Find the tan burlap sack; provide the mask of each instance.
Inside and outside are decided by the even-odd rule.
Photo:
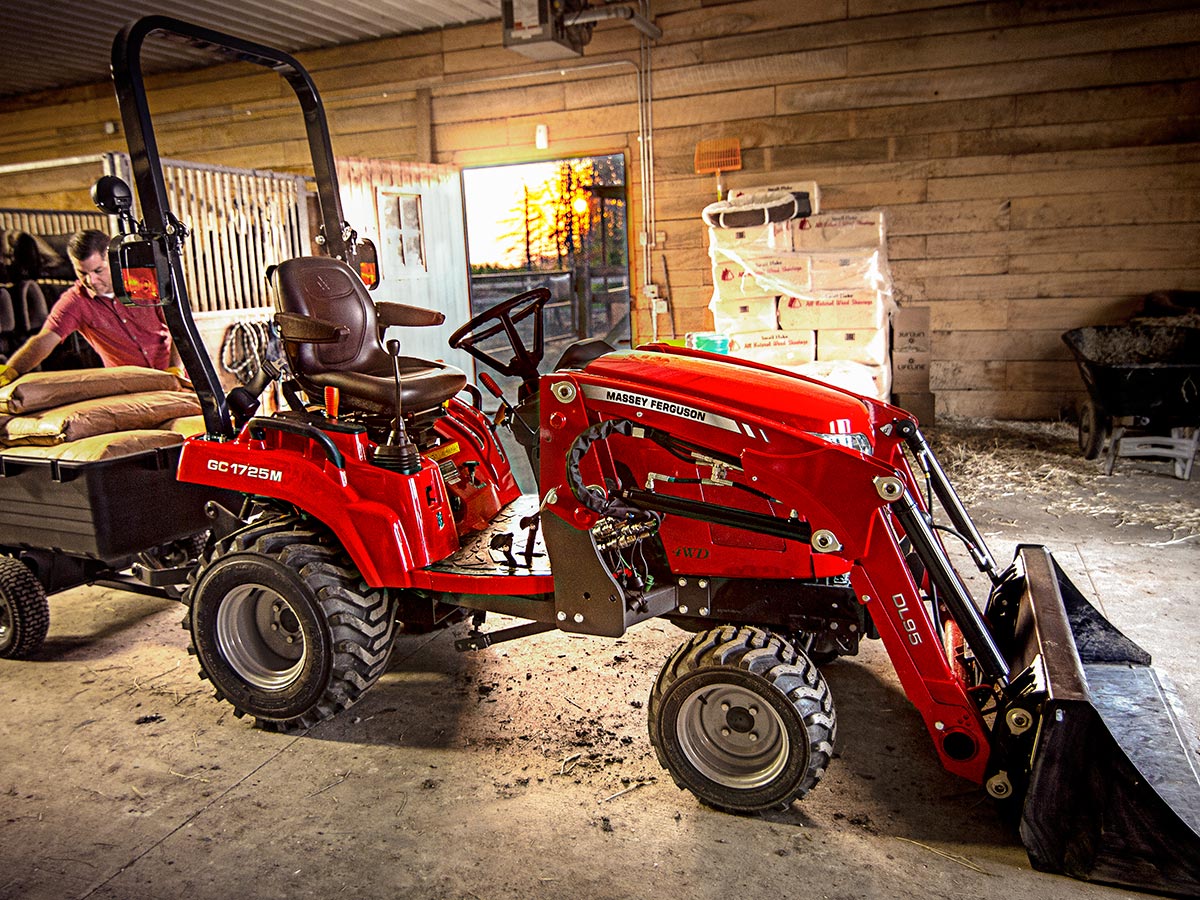
[[[174,418],[200,414],[201,407],[195,394],[188,392],[160,390],[87,400],[10,418],[3,425],[0,441],[9,445],[48,445],[78,440],[95,435],[129,430],[155,428],[161,423]]]
[[[172,446],[182,442],[183,436],[172,431],[140,429],[99,435],[50,446],[23,446],[11,447],[0,450],[0,455],[18,459],[54,459],[84,462],[97,461],[120,457],[158,448]]]
[[[28,373],[0,390],[0,413],[25,414],[96,398],[151,391],[176,391],[180,389],[180,381],[175,375],[154,369],[134,366],[113,367]]]
[[[202,415],[194,415],[172,419],[161,423],[157,426],[161,429],[175,432],[184,437],[205,433],[205,423]]]

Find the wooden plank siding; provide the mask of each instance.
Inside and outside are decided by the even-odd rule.
[[[1078,325],[1122,321],[1152,289],[1200,288],[1200,13],[1193,0],[1074,0],[1052,3],[928,0],[655,0],[652,10],[664,36],[652,48],[656,216],[651,275],[660,279],[665,256],[678,331],[709,330],[712,287],[700,210],[714,198],[714,177],[693,174],[693,150],[700,139],[736,135],[743,149],[743,169],[725,176],[732,188],[788,180],[816,180],[827,210],[878,207],[888,211],[889,253],[898,301],[931,307],[933,335],[932,383],[939,413],[1041,418],[1060,416],[1082,397],[1081,382],[1059,334]],[[621,22],[599,24],[582,58],[552,63],[530,61],[502,47],[500,25],[494,22],[300,54],[323,93],[338,155],[474,166],[592,153],[625,152],[630,180],[630,244],[635,283],[643,282],[635,68],[639,33]],[[303,171],[308,157],[293,99],[276,76],[230,65],[150,80],[162,155],[233,166]],[[0,101],[0,164],[126,149],[102,124],[120,120],[107,84]],[[87,207],[86,188],[24,175],[0,177],[0,205],[45,208]],[[635,338],[653,334],[650,311],[635,300]],[[535,125],[548,125],[551,150],[541,154],[532,147]],[[671,316],[658,317],[659,334],[670,334]]]

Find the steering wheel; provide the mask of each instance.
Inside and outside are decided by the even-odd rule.
[[[542,309],[552,296],[548,288],[540,287],[512,297],[477,315],[455,331],[448,340],[449,346],[455,349],[462,348],[479,360],[506,376],[519,376],[526,384],[538,379],[538,368],[544,353],[544,342]],[[478,347],[479,343],[502,332],[506,334],[514,355],[507,364]],[[515,325],[535,313],[532,347],[526,347]]]

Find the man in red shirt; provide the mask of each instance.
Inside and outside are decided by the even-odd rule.
[[[105,366],[132,365],[163,369],[178,365],[178,359],[160,308],[151,306],[128,307],[115,300],[107,255],[109,237],[99,230],[84,230],[75,234],[67,247],[78,279],[55,303],[42,329],[13,354],[6,365],[0,363],[0,387],[37,367],[70,334],[78,330],[95,349]]]

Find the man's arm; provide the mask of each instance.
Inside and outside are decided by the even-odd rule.
[[[56,333],[44,327],[40,332],[28,339],[25,344],[14,353],[6,365],[0,365],[0,387],[10,382],[40,365],[61,342],[62,338]]]

